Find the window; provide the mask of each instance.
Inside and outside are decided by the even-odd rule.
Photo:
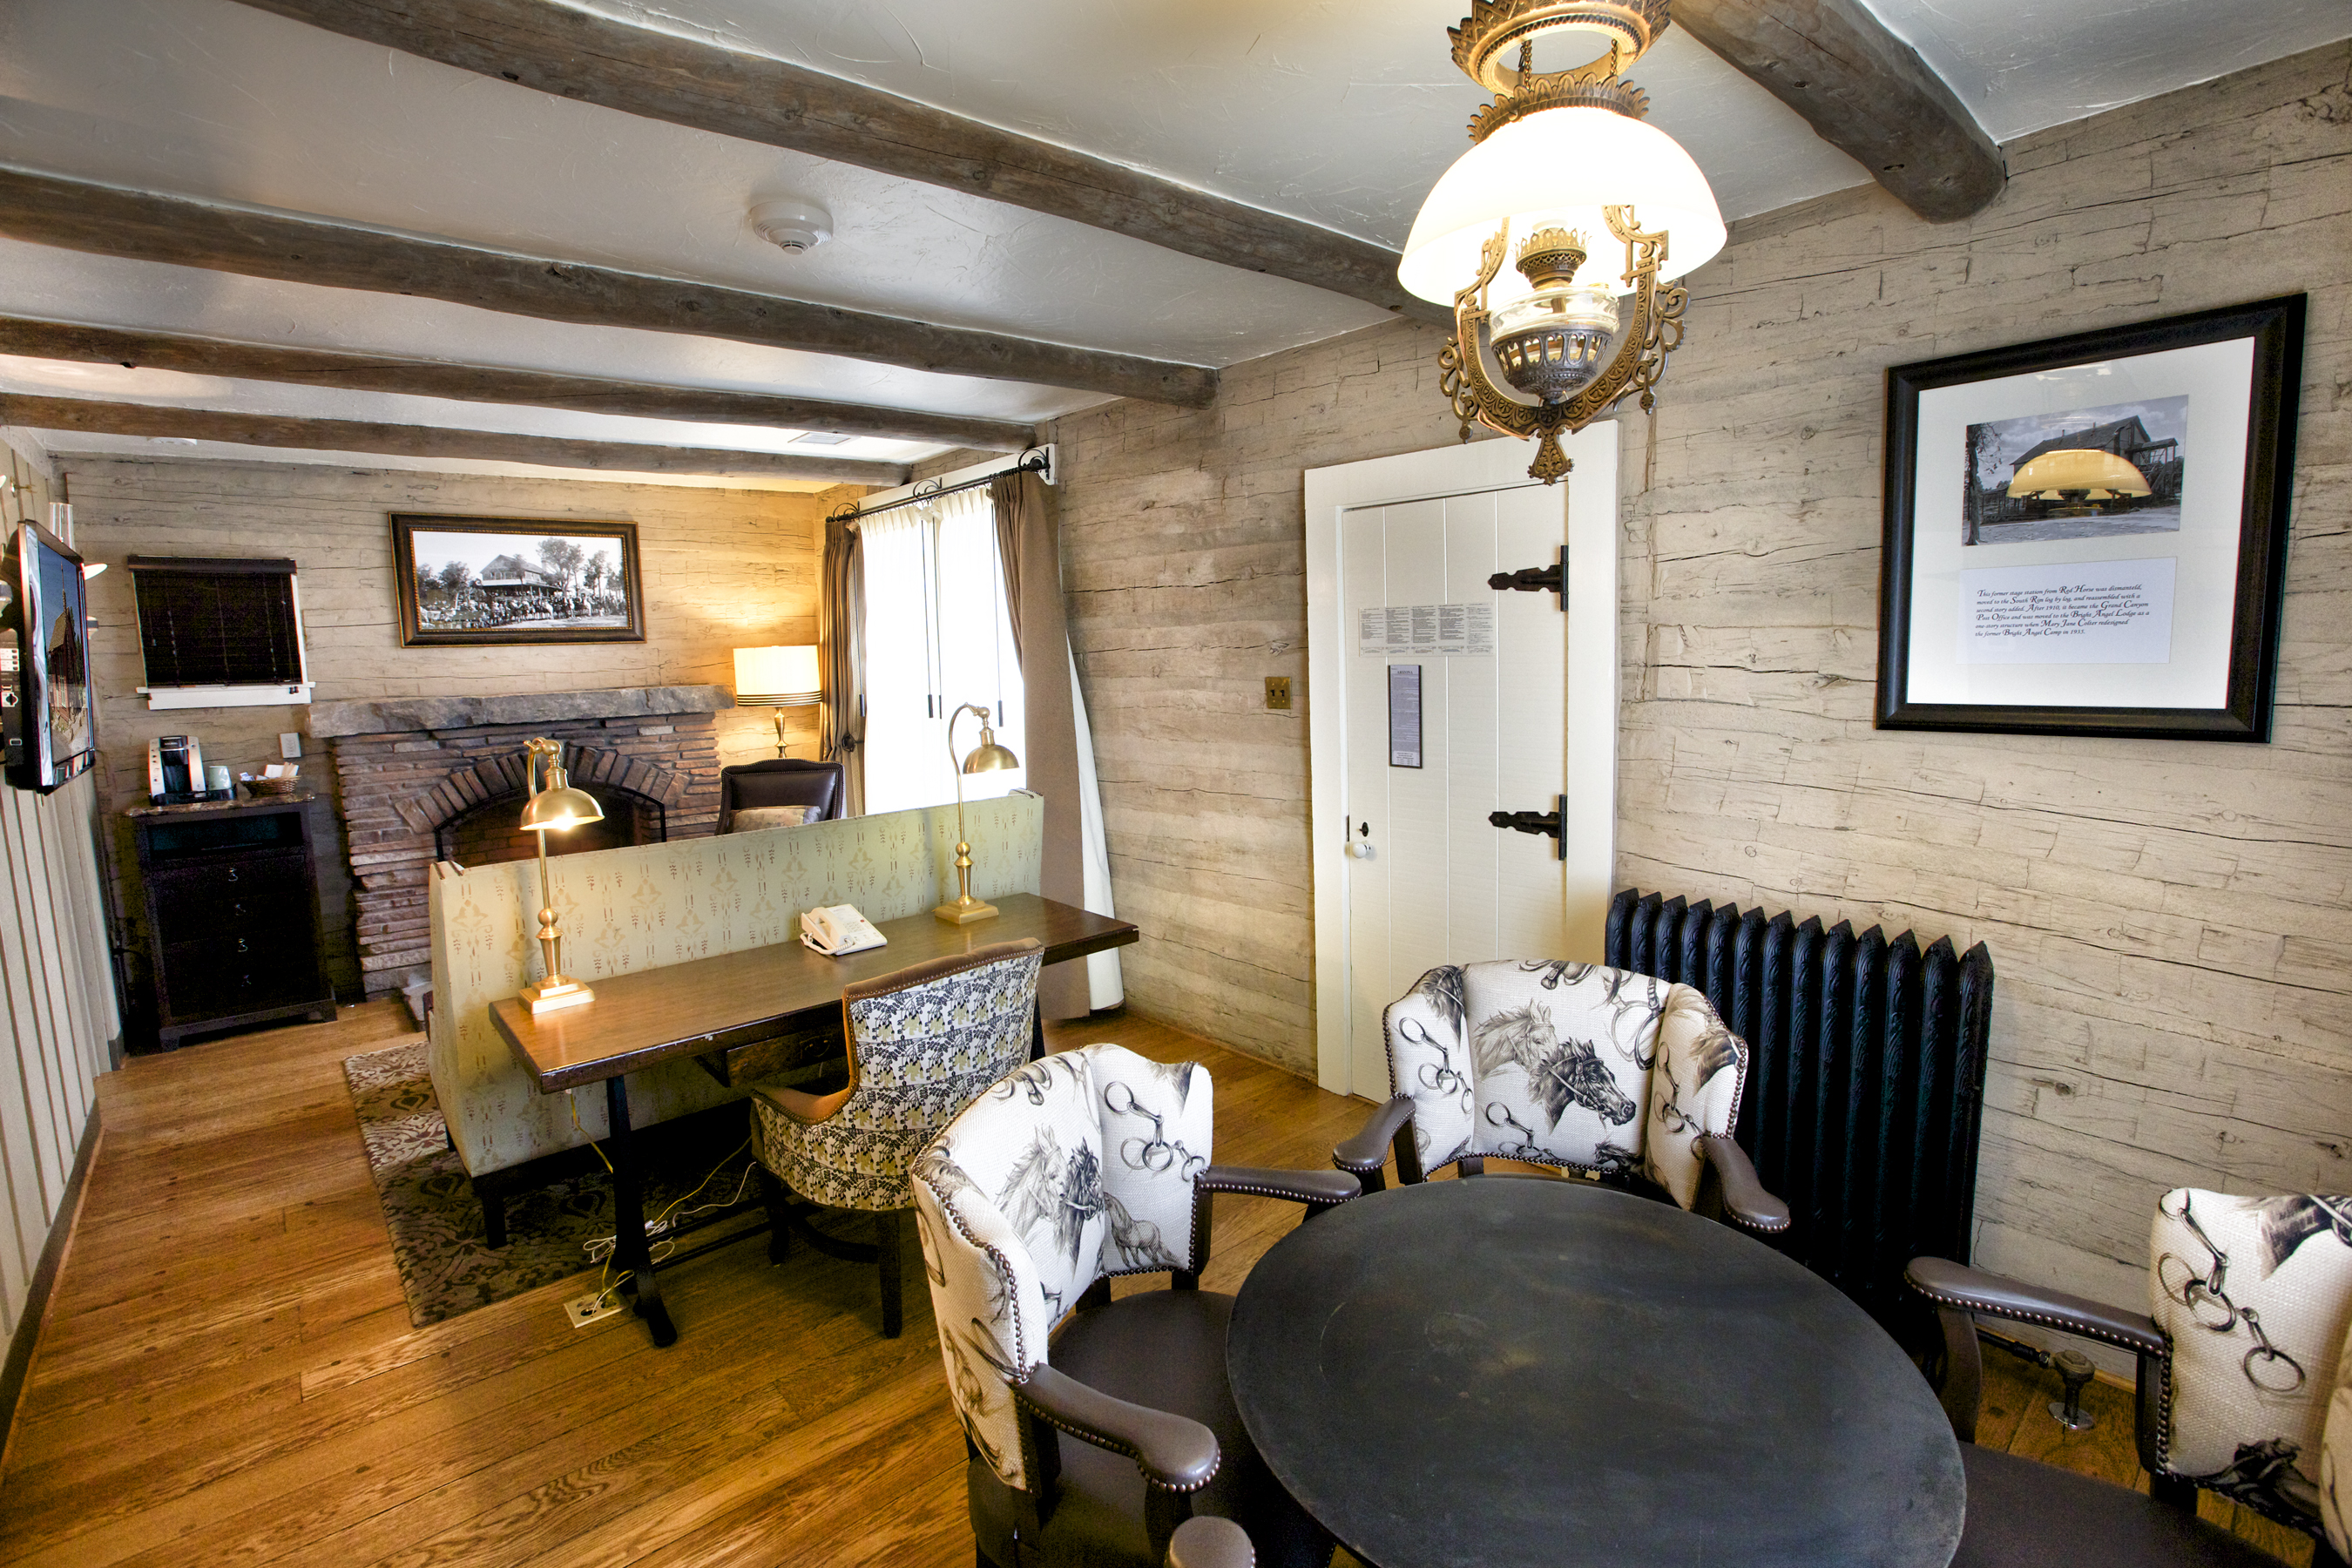
[[[132,556],[128,563],[133,576],[145,680],[151,709],[306,703],[310,700],[294,560]]]
[[[958,784],[947,737],[949,719],[966,701],[988,707],[998,742],[1024,756],[1022,677],[1007,616],[991,497],[984,487],[877,513],[862,522],[867,718],[864,761],[866,810],[876,813],[953,802]],[[991,798],[1024,785],[1025,768],[969,775],[963,781],[966,799]],[[954,735],[959,754],[979,742],[979,722],[967,715]]]

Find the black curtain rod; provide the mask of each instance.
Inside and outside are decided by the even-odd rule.
[[[992,474],[949,485],[937,479],[918,482],[909,495],[866,508],[849,501],[828,515],[828,521],[853,521],[884,511],[991,484],[994,479],[1008,473],[1044,472],[1050,468],[1050,460],[1043,450],[1032,447],[1010,468]]]

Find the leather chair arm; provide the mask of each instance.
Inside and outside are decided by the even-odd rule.
[[[1058,1430],[1103,1448],[1133,1458],[1147,1485],[1169,1492],[1192,1493],[1207,1485],[1218,1472],[1221,1458],[1216,1438],[1207,1426],[1187,1417],[1120,1400],[1045,1365],[1038,1365],[1013,1391],[1018,1406]]]
[[[1787,1204],[1765,1189],[1747,1152],[1731,1138],[1708,1134],[1700,1140],[1700,1148],[1717,1178],[1724,1215],[1744,1228],[1765,1236],[1788,1231],[1792,1221]]]
[[[1333,1163],[1337,1169],[1361,1175],[1381,1171],[1391,1142],[1409,1122],[1415,1108],[1411,1096],[1399,1093],[1377,1109],[1356,1134],[1333,1148]]]
[[[854,1086],[822,1096],[815,1096],[788,1086],[755,1083],[751,1091],[795,1121],[805,1124],[821,1123],[836,1114],[853,1091]]]
[[[1193,1177],[1194,1193],[1235,1193],[1272,1197],[1300,1203],[1318,1211],[1360,1195],[1361,1185],[1356,1175],[1346,1171],[1300,1170],[1210,1165]]]
[[[1175,1529],[1165,1561],[1166,1568],[1255,1568],[1255,1550],[1245,1531],[1231,1520],[1213,1516],[1195,1516]]]
[[[1937,1258],[1923,1257],[1914,1259],[1906,1269],[1906,1283],[1938,1308],[2052,1327],[2147,1356],[2162,1356],[2168,1344],[2148,1314],[2133,1312]]]

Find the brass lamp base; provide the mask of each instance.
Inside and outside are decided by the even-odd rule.
[[[588,1003],[593,1000],[593,991],[584,983],[558,975],[536,984],[525,985],[518,994],[533,1016]]]
[[[952,902],[935,907],[933,911],[935,918],[945,923],[961,926],[995,918],[1000,912],[996,907],[982,901],[967,898],[957,902]]]

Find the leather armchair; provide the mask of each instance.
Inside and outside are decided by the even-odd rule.
[[[1199,1289],[1218,1194],[1277,1197],[1318,1214],[1358,1194],[1349,1174],[1213,1165],[1213,1083],[1198,1064],[1156,1064],[1114,1045],[1095,1045],[1027,1064],[982,1095],[915,1163],[915,1205],[951,1395],[968,1440],[968,1490],[979,1561],[997,1568],[1062,1564],[1192,1563],[1226,1533],[1184,1530],[1188,1521],[1213,1516],[1238,1522],[1270,1565],[1321,1568],[1332,1542],[1289,1499],[1255,1453],[1232,1399],[1223,1360],[1233,1298]],[[1165,1271],[1171,1288],[1111,1298],[1112,1277]]]
[[[1937,1258],[1914,1259],[1905,1280],[1937,1310],[1945,1339],[1938,1394],[1962,1448],[1969,1507],[1954,1568],[2165,1568],[2175,1564],[2273,1568],[2276,1559],[2197,1516],[2197,1492],[2209,1489],[2315,1540],[2314,1568],[2345,1568],[2323,1510],[2330,1471],[2348,1458],[2323,1437],[2330,1390],[2317,1387],[2323,1367],[2338,1364],[2352,1311],[2352,1200],[2312,1197],[2246,1198],[2181,1188],[2161,1199],[2151,1238],[2150,1313],[2121,1309]],[[1974,1444],[1983,1367],[1975,1321],[1981,1316],[2054,1329],[2132,1352],[2137,1359],[2135,1435],[2139,1460],[2151,1478],[2147,1495]]]
[[[1788,1206],[1764,1189],[1749,1158],[1732,1138],[1750,1054],[1698,990],[1624,971],[1552,961],[1500,961],[1431,970],[1383,1016],[1394,1095],[1332,1153],[1335,1167],[1357,1175],[1370,1192],[1384,1186],[1383,1161],[1393,1147],[1400,1180],[1411,1184],[1450,1163],[1463,1175],[1483,1175],[1488,1156],[1570,1169],[1656,1194],[1766,1237],[1789,1228]]]
[[[805,805],[821,808],[810,814],[810,821],[836,819],[845,816],[846,800],[845,770],[843,763],[775,757],[751,763],[730,765],[720,769],[719,815],[715,832],[720,836],[732,832],[734,814],[739,810],[782,805]]]
[[[977,1097],[1026,1056],[1043,947],[1026,938],[915,965],[845,987],[843,1001],[849,1072],[848,1087],[820,1096],[786,1084],[754,1083],[751,1099],[753,1145],[771,1221],[770,1261],[783,1263],[793,1234],[830,1255],[879,1265],[883,1336],[897,1337],[902,1329],[901,1260],[914,1199],[908,1171],[917,1152]],[[811,1206],[865,1212],[874,1215],[872,1242],[848,1240],[818,1228],[810,1220]]]

